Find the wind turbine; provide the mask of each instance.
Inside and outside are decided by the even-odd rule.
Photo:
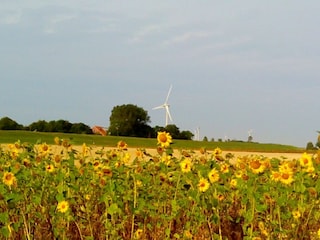
[[[200,127],[197,127],[195,131],[195,135],[194,138],[196,141],[200,141]]]
[[[249,130],[248,131],[248,142],[252,142],[253,138],[252,134],[253,130],[251,129]]]
[[[171,123],[173,121],[169,110],[170,105],[168,104],[168,100],[172,89],[172,85],[171,85],[168,92],[165,102],[161,105],[153,108],[153,110],[157,109],[161,109],[164,108],[166,112],[165,125],[166,127],[168,124],[170,119]]]

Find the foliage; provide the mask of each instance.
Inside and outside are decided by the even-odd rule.
[[[23,126],[20,124],[19,124],[15,121],[8,117],[4,117],[0,119],[0,130],[19,130],[23,129]]]
[[[161,131],[165,131],[171,134],[171,136],[175,139],[191,140],[194,135],[192,132],[186,130],[182,131],[174,124],[169,124],[165,127],[157,126],[154,127],[154,136],[155,136],[157,132]]]
[[[316,149],[312,142],[308,142],[306,148],[306,150],[315,150]]]
[[[69,121],[60,119],[62,120],[53,120],[48,122],[44,120],[39,120],[36,122],[31,123],[28,127],[31,131],[48,132],[56,132],[67,133],[92,134],[92,131],[90,127],[82,123],[70,123]]]
[[[315,239],[319,236],[320,208],[318,197],[320,189],[320,155],[302,154],[300,159],[288,161],[256,155],[251,155],[235,159],[217,148],[210,152],[203,147],[197,152],[182,149],[178,158],[174,150],[166,143],[171,141],[167,135],[158,138],[159,149],[157,154],[152,156],[143,149],[138,148],[134,157],[126,150],[127,144],[121,140],[118,144],[118,148],[107,150],[102,147],[95,152],[85,144],[77,152],[67,140],[55,138],[55,146],[44,143],[24,144],[19,141],[5,146],[0,151],[1,176],[0,191],[0,239],[227,239]]]
[[[148,115],[147,111],[142,108],[132,104],[125,104],[116,106],[112,109],[111,114],[109,119],[110,123],[108,130],[109,134],[119,136],[129,136],[142,137],[146,137],[151,134],[152,131],[150,126],[147,124],[150,122],[150,118]]]
[[[88,134],[92,134],[92,129],[87,125],[83,123],[73,123],[70,129],[70,133]]]

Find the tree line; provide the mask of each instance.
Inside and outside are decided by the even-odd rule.
[[[185,130],[181,131],[176,125],[172,124],[165,126],[159,126],[151,127],[149,124],[151,121],[147,111],[142,108],[132,104],[125,104],[123,105],[114,106],[109,117],[109,126],[107,130],[107,135],[153,138],[157,136],[157,132],[161,131],[165,131],[171,134],[174,139],[180,139],[191,140],[194,135],[192,132]],[[8,117],[4,117],[0,119],[0,130],[24,130],[44,132],[57,132],[68,133],[89,134],[93,134],[91,127],[83,123],[71,123],[66,120],[54,120],[50,121],[40,120],[34,122],[27,126],[24,126],[18,123],[14,120]]]
[[[0,130],[28,130],[30,131],[49,132],[74,133],[81,134],[91,134],[93,133],[91,127],[83,123],[72,123],[66,120],[54,120],[50,121],[40,120],[34,122],[27,126],[23,126],[23,125],[18,123],[14,120],[8,117],[4,117],[0,119]]]

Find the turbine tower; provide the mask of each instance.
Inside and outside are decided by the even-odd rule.
[[[172,89],[172,85],[171,85],[168,92],[165,102],[161,105],[153,108],[153,110],[157,109],[161,109],[164,108],[165,110],[165,126],[167,126],[169,122],[170,119],[171,123],[173,121],[171,116],[169,108],[171,106],[168,104],[168,100]]]

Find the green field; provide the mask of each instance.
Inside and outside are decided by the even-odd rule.
[[[79,134],[53,133],[7,130],[0,130],[0,143],[13,143],[19,140],[23,143],[26,142],[28,143],[45,142],[49,144],[54,144],[54,138],[57,137],[70,140],[73,145],[80,145],[84,143],[90,146],[97,146],[116,147],[118,141],[123,140],[128,144],[128,147],[139,148],[155,148],[157,144],[157,140],[153,138],[140,138],[128,137],[106,136]],[[237,151],[260,152],[303,152],[305,149],[293,146],[287,145],[267,143],[252,143],[236,141],[224,142],[211,142],[184,140],[174,140],[172,146],[174,149],[198,149],[203,147],[209,150],[219,147],[225,151]]]

